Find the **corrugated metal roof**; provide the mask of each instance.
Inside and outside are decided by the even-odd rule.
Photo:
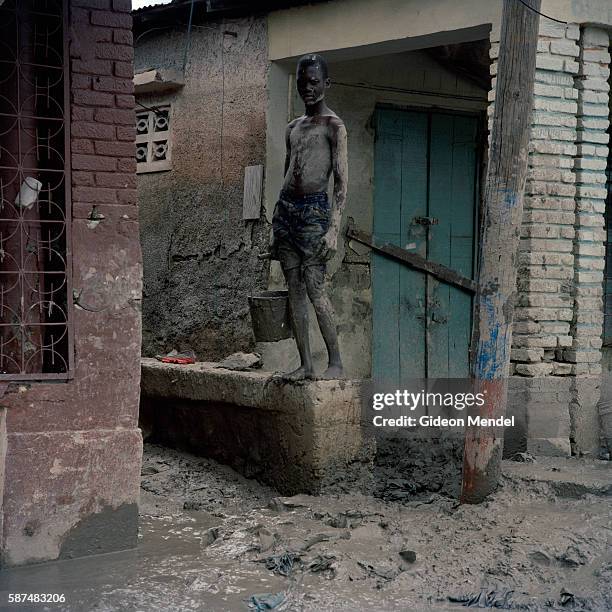
[[[146,11],[149,9],[157,7],[164,5],[170,4],[175,0],[163,0],[156,2],[147,4],[133,8],[132,13],[138,13],[142,11]]]
[[[292,7],[307,4],[317,4],[331,0],[194,0],[195,6],[204,5],[204,12],[211,13],[225,11],[231,12],[236,11],[247,13],[255,13]],[[149,5],[136,9],[132,11],[135,17],[145,17],[147,13],[158,14],[163,13],[169,10],[187,8],[191,4],[191,0],[172,0],[161,4]]]

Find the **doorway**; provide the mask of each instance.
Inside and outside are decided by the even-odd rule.
[[[375,174],[373,234],[380,243],[392,243],[432,261],[442,264],[471,279],[475,273],[475,240],[477,224],[478,176],[478,116],[434,110],[402,110],[379,108],[376,112]],[[467,293],[382,255],[372,254],[373,326],[372,378],[397,387],[410,378],[464,378],[469,376],[469,354],[472,320],[472,297]]]

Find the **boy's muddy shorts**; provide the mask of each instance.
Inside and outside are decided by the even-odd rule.
[[[296,198],[282,191],[274,211],[272,222],[274,240],[276,247],[276,255],[284,271],[311,266],[321,266],[324,272],[327,263],[325,259],[317,255],[324,236],[329,229],[330,221],[330,208],[327,193],[315,193]]]

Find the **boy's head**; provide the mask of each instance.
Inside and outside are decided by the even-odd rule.
[[[328,74],[328,67],[326,61],[321,55],[315,54],[309,54],[304,56],[298,61],[296,73],[296,81],[298,93],[304,102],[306,106],[314,105],[325,97],[325,91],[331,84]]]

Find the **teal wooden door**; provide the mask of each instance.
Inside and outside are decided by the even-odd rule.
[[[380,243],[389,242],[449,267],[470,278],[474,276],[474,240],[476,223],[477,177],[477,117],[444,113],[379,109],[376,114],[374,213],[373,234]],[[373,298],[373,337],[372,376],[377,380],[395,386],[410,378],[444,378],[467,377],[469,373],[469,349],[471,326],[471,297],[462,291],[381,255],[373,254],[372,286]]]

